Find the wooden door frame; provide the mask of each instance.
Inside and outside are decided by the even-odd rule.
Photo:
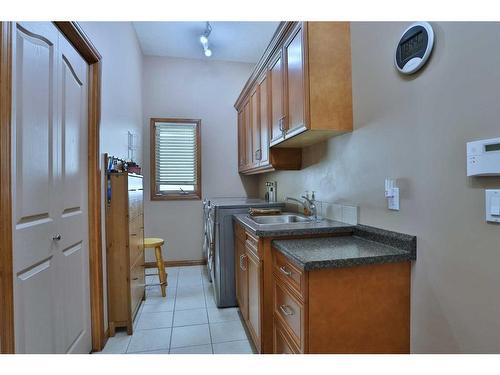
[[[89,261],[92,351],[101,351],[108,337],[104,328],[103,273],[101,219],[101,180],[100,145],[101,74],[101,56],[78,23],[65,21],[53,23],[82,56],[89,66],[88,109],[88,210],[89,232]],[[0,307],[0,321],[1,353],[15,353],[14,318],[13,273],[12,183],[11,176],[12,96],[12,41],[15,23],[11,22],[0,22]]]

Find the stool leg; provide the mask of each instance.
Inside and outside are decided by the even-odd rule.
[[[155,247],[155,254],[156,258],[159,277],[159,279],[161,284],[162,296],[166,298],[166,281],[165,266],[163,260],[161,248],[162,247],[159,246]]]

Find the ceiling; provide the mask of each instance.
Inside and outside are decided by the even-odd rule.
[[[209,47],[213,53],[210,58],[205,57],[199,38],[205,30],[205,22],[133,22],[136,33],[144,55],[177,57],[181,58],[221,60],[238,62],[257,63],[271,39],[277,27],[280,22],[210,22],[212,29],[209,39]]]

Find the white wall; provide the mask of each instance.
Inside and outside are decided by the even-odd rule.
[[[142,55],[134,29],[130,22],[81,22],[80,24],[102,56],[101,129],[100,141],[101,153],[106,153],[122,158],[128,158],[128,142],[127,131],[134,131],[138,137],[138,145],[137,156],[138,162],[142,164],[142,84]],[[106,247],[105,240],[104,198],[102,198],[102,211],[104,283],[105,326],[107,327]],[[102,197],[106,197],[103,188]]]
[[[288,195],[297,196],[305,190],[316,190],[318,199],[329,202],[338,201],[351,202],[360,206],[360,223],[410,234],[417,235],[417,259],[412,269],[411,350],[416,353],[455,353],[500,352],[500,226],[486,223],[484,219],[484,188],[500,188],[500,177],[466,178],[466,142],[475,139],[499,137],[500,53],[491,47],[499,43],[500,23],[433,23],[436,39],[433,55],[424,70],[412,77],[403,77],[397,73],[393,65],[394,48],[407,23],[352,23],[352,42],[354,131],[304,150],[304,167],[303,171],[268,174],[260,178],[261,195],[265,180],[277,180],[279,199]],[[387,176],[397,178],[401,188],[401,208],[399,212],[389,211],[384,196],[384,180]]]
[[[255,196],[257,192],[256,180],[251,178],[242,179],[237,171],[237,115],[233,105],[250,74],[253,68],[253,64],[157,57],[144,57],[143,101],[144,105],[144,160],[149,160],[150,155],[149,138],[151,117],[171,117],[201,119],[202,159],[202,197],[227,196]],[[144,169],[146,198],[145,203],[145,236],[160,237],[166,240],[164,251],[165,260],[202,260],[202,201],[150,201],[150,178],[149,163],[144,163]]]

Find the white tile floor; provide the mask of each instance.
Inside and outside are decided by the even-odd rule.
[[[163,298],[159,287],[146,287],[146,301],[141,305],[134,324],[134,334],[129,336],[123,331],[117,332],[115,336],[109,339],[104,349],[101,353],[106,354],[212,354],[252,354],[252,349],[240,319],[237,308],[219,309],[216,306],[211,285],[204,266],[193,266],[189,267],[167,267],[168,277],[167,297]],[[153,283],[158,282],[157,276],[146,276],[146,283]],[[155,269],[147,269],[146,274],[154,273]]]

